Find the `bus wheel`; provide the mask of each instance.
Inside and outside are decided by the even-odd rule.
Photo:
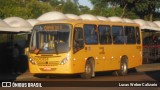
[[[81,74],[81,77],[87,79],[88,79],[92,78],[93,70],[93,65],[91,61],[87,61],[85,67],[85,72]]]
[[[128,69],[128,65],[126,60],[122,60],[120,64],[120,69],[119,73],[122,77],[123,76],[127,75]]]

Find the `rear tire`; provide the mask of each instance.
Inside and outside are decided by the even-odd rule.
[[[85,72],[81,74],[81,77],[85,79],[89,79],[92,78],[92,74],[94,73],[93,69],[93,65],[91,61],[87,61],[85,65]]]
[[[128,66],[127,61],[123,59],[120,64],[120,69],[119,73],[122,77],[123,76],[127,75],[128,71]]]

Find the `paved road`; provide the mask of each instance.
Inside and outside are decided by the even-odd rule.
[[[136,69],[130,71],[128,75],[126,76],[118,76],[114,73],[110,72],[96,73],[96,77],[91,79],[82,79],[78,76],[80,75],[63,76],[60,76],[50,75],[38,77],[31,74],[28,71],[20,75],[16,76],[10,76],[10,77],[5,75],[5,76],[3,76],[2,75],[0,79],[2,80],[6,79],[4,77],[6,76],[9,81],[11,80],[16,81],[148,81],[159,81],[160,83],[160,63],[156,64],[146,64],[136,68]],[[103,90],[109,89],[112,90],[117,90],[118,87],[54,87],[50,88],[52,87],[46,89],[49,90],[76,90],[74,89],[79,90],[96,90],[98,89]],[[153,88],[147,87],[142,88],[140,87],[136,87],[132,88],[126,87],[120,87],[122,88],[118,88],[118,89],[123,90],[127,90],[125,89],[136,90],[136,89],[143,90],[160,90],[160,88],[156,87],[151,87]],[[43,89],[43,90],[47,88],[37,88],[39,90]],[[5,90],[4,87],[3,90]],[[17,88],[16,90],[18,90]]]
[[[81,79],[79,75],[73,75],[63,76],[55,75],[57,76],[53,75],[45,75],[35,76],[33,75],[28,72],[24,73],[26,74],[21,75],[16,78],[16,81],[65,81],[63,80],[68,81],[160,81],[160,71],[155,71],[139,72],[135,72],[134,71],[130,72],[127,76],[118,76],[114,74],[111,73],[113,72],[106,72],[100,73],[96,73],[96,77],[91,79]]]
[[[96,73],[96,77],[88,80],[86,81],[160,81],[160,63],[156,64],[146,64],[138,67],[133,70],[130,70],[129,74],[126,76],[117,76],[115,73],[111,72]],[[85,81],[85,79],[81,79],[79,76],[79,75],[62,76],[49,75],[41,76],[35,76],[31,74],[28,71],[23,74],[18,76],[15,80],[18,81],[65,81],[63,80],[68,81]]]
[[[129,72],[130,73],[126,76],[118,76],[115,74],[111,72],[96,73],[96,77],[88,80],[86,81],[160,81],[160,63],[156,64],[147,64],[140,66]],[[65,81],[63,80],[70,81],[83,81],[86,79],[81,79],[78,75],[64,76],[60,76],[48,75],[44,77],[45,76],[38,77],[33,75],[28,72],[30,71],[26,71],[26,72],[20,75],[2,74],[4,73],[0,74],[0,81]]]

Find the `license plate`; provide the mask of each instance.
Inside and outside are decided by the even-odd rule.
[[[44,67],[46,68],[42,68],[46,71],[50,71],[52,69],[48,67]]]

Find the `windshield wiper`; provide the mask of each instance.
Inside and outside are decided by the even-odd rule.
[[[58,45],[57,47],[58,41],[56,39],[54,42],[55,47],[55,51],[57,55],[59,54],[58,51]]]

